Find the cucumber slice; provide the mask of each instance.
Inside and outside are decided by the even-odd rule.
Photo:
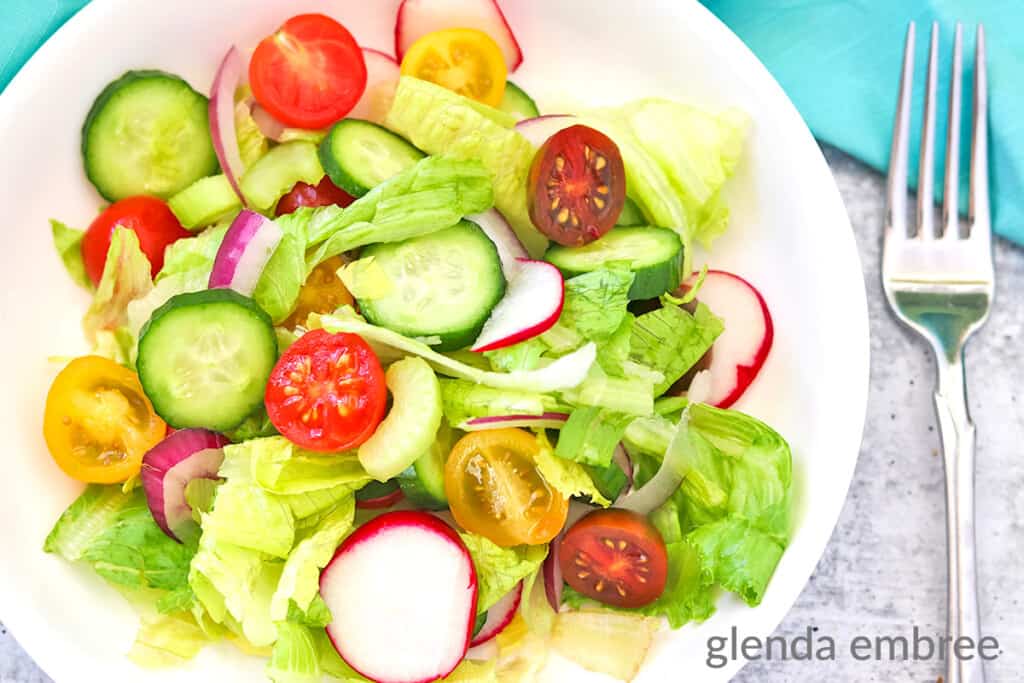
[[[324,178],[324,171],[318,158],[316,145],[305,141],[295,141],[276,146],[249,168],[240,180],[240,187],[251,207],[266,214],[280,198],[291,190],[297,182],[304,182],[315,186]]]
[[[616,226],[641,226],[647,223],[638,205],[631,199],[627,197]]]
[[[167,423],[176,428],[200,427],[224,432],[237,426],[262,405],[267,381],[277,358],[278,346],[271,319],[254,301],[229,289],[214,289],[177,295],[155,311],[140,333],[137,368],[140,381],[155,410]]]
[[[184,228],[192,230],[208,226],[239,212],[243,206],[225,174],[203,178],[168,199],[168,205]]]
[[[319,156],[321,164],[334,183],[350,194],[357,197],[364,195],[377,185],[415,164],[426,155],[401,137],[374,123],[358,119],[344,119],[336,124],[319,146]]]
[[[199,179],[217,173],[218,163],[209,131],[208,100],[178,76],[159,71],[129,71],[106,87],[95,100],[82,128],[82,152],[86,176],[102,196],[111,201],[142,194],[154,195],[165,199],[184,189]]]
[[[362,257],[373,256],[392,284],[392,291],[383,298],[358,300],[360,310],[369,322],[411,337],[439,337],[441,342],[433,347],[437,350],[447,351],[466,347],[477,337],[492,310],[505,293],[505,282],[495,246],[478,226],[468,221],[462,221],[451,228],[401,242],[376,244],[362,250]]]
[[[535,102],[526,92],[510,81],[507,82],[502,101],[499,106],[500,110],[511,114],[519,119],[535,118],[541,115]]]
[[[681,241],[675,231],[657,227],[616,227],[601,238],[582,247],[575,248],[553,245],[545,255],[545,259],[557,267],[566,278],[599,269],[608,262],[628,262],[635,278],[628,295],[631,300],[654,298],[679,286],[682,277],[683,249]]]
[[[434,510],[441,510],[449,507],[444,482],[445,464],[454,442],[454,432],[443,419],[436,438],[429,449],[420,456],[412,465],[399,475],[397,480],[407,499],[419,508]]]
[[[358,459],[369,475],[382,482],[397,476],[414,462],[435,441],[442,418],[442,400],[438,379],[428,363],[419,357],[408,357],[391,365],[386,372],[386,382],[393,399],[391,410],[371,437],[358,448]]]

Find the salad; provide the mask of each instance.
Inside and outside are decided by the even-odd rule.
[[[107,204],[84,232],[53,220],[54,242],[70,276],[93,294],[82,325],[94,352],[66,363],[49,389],[42,426],[50,454],[67,475],[88,485],[45,539],[45,551],[88,565],[137,607],[142,624],[128,657],[145,667],[176,666],[219,640],[264,658],[272,681],[532,681],[553,652],[624,681],[636,676],[658,630],[709,618],[723,590],[757,606],[790,539],[792,459],[787,442],[765,423],[731,408],[755,379],[772,347],[773,325],[766,300],[741,276],[697,265],[729,223],[722,189],[742,158],[746,116],[657,98],[544,115],[531,97],[508,79],[524,56],[494,0],[403,0],[397,17],[395,56],[362,46],[338,20],[317,13],[291,17],[250,53],[229,47],[206,97],[177,75],[153,70],[130,71],[100,92],[82,128],[84,173]]]

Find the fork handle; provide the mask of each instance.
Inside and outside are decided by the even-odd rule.
[[[946,683],[985,683],[984,666],[977,652],[980,634],[975,534],[975,429],[968,412],[962,352],[950,359],[939,354],[939,381],[935,399],[944,456],[947,512],[948,598],[947,634],[953,639],[947,649]],[[973,659],[958,659],[953,653],[953,646],[960,637],[971,638]]]

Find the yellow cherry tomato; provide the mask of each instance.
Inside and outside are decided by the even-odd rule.
[[[305,326],[310,313],[331,313],[341,306],[354,304],[354,299],[336,273],[346,263],[341,256],[335,256],[319,264],[310,274],[300,291],[296,307],[293,312],[283,324],[285,328],[293,329],[298,326]]]
[[[458,524],[467,530],[484,536],[503,547],[525,544],[540,544],[549,542],[560,532],[566,522],[569,500],[548,484],[536,466],[535,458],[540,448],[535,435],[520,429],[506,428],[468,433],[457,442],[450,453],[445,470],[445,487],[451,511]]]
[[[97,356],[85,356],[73,360],[56,377],[48,393],[45,407],[43,431],[50,454],[65,473],[77,480],[89,483],[113,483],[125,481],[139,472],[144,454],[166,436],[167,426],[157,415],[144,393],[136,373],[108,359]]]
[[[432,82],[465,96],[496,108],[503,99],[507,76],[507,69],[501,49],[492,38],[485,33],[475,29],[458,28],[438,31],[424,35],[409,48],[402,61],[401,74]]]

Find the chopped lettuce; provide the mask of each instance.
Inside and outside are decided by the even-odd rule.
[[[559,324],[574,330],[586,340],[597,341],[607,340],[619,329],[627,315],[628,293],[635,276],[628,268],[606,267],[570,278],[565,282],[565,301]]]
[[[75,283],[88,289],[92,289],[92,284],[86,273],[81,248],[82,241],[86,231],[74,229],[57,220],[50,220],[52,234],[55,247],[69,275]]]
[[[576,462],[558,456],[551,446],[543,432],[538,435],[541,448],[535,459],[538,470],[546,482],[565,497],[584,496],[597,505],[606,507],[612,503],[602,495],[585,468]]]
[[[93,300],[83,320],[83,328],[88,340],[95,344],[99,331],[115,332],[124,329],[128,323],[127,308],[130,302],[146,296],[153,288],[150,262],[141,249],[137,234],[119,225],[114,228],[101,280],[94,294]]]
[[[560,654],[588,670],[608,675],[623,681],[630,681],[636,676],[653,642],[654,635],[660,626],[658,620],[624,612],[607,610],[584,609],[576,611],[563,611],[557,615],[550,639],[551,647]]]
[[[276,625],[277,636],[266,671],[268,678],[275,683],[320,683],[323,679],[318,649],[311,630],[304,625],[282,621]]]
[[[196,621],[192,613],[180,613],[143,616],[136,639],[128,653],[128,658],[142,668],[155,669],[179,666],[194,658],[212,639]]]
[[[483,353],[493,370],[497,372],[508,372],[537,369],[541,363],[541,357],[547,352],[548,347],[540,337],[534,337],[519,343]]]
[[[771,535],[755,527],[745,520],[733,516],[695,528],[686,539],[698,549],[702,576],[705,581],[714,581],[738,595],[752,607],[759,604],[784,550],[784,545]]]
[[[535,258],[541,257],[547,246],[547,239],[532,225],[527,208],[527,176],[536,151],[532,144],[511,127],[514,120],[495,109],[489,108],[437,85],[404,75],[399,81],[392,106],[385,120],[385,125],[407,138],[419,148],[431,154],[446,154],[462,159],[478,159],[493,175],[494,203],[506,218],[529,253]]]
[[[285,559],[291,550],[295,536],[294,520],[288,505],[266,491],[255,482],[232,478],[221,486],[218,490],[213,510],[209,513],[202,515],[202,527],[204,535],[213,534],[223,542],[242,548]],[[228,446],[225,451],[233,447]]]
[[[369,477],[360,464],[354,452],[335,454],[312,453],[303,450],[283,437],[275,436],[255,439],[229,447],[235,453],[244,453],[249,460],[253,478],[265,491],[285,495],[305,493],[317,490],[330,489],[340,485],[348,485],[354,491],[369,481]]]
[[[281,228],[283,236],[261,274],[252,297],[267,313],[275,323],[280,323],[288,317],[297,302],[299,294],[308,274],[305,267],[305,259],[307,244],[307,237],[304,223],[293,221],[279,220],[275,223]]]
[[[244,86],[235,93],[234,119],[239,151],[243,165],[247,168],[252,165],[269,151],[269,141],[264,135],[252,115],[251,102],[251,90],[248,86]]]
[[[650,415],[653,411],[653,399],[655,384],[663,375],[637,372],[629,378],[606,377],[599,366],[595,366],[587,378],[575,388],[561,392],[562,399],[576,405],[607,409],[611,411],[639,416]]]
[[[510,415],[537,415],[556,410],[559,406],[558,402],[548,394],[518,390],[498,389],[463,379],[441,379],[440,384],[444,415],[451,425],[457,427],[474,418]]]
[[[654,395],[661,395],[701,359],[724,329],[722,321],[712,314],[706,306],[699,304],[695,313],[691,314],[676,305],[666,302],[662,307],[637,317],[631,333],[629,358],[662,374],[662,378],[654,388]]]
[[[633,419],[631,416],[600,408],[583,406],[575,408],[560,432],[557,447],[555,452],[558,457],[581,464],[597,467],[608,467],[611,463],[615,448],[621,440],[628,426]]]
[[[537,571],[547,554],[548,549],[546,545],[529,546],[524,545],[507,548],[500,547],[486,537],[468,532],[459,532],[461,537],[469,552],[477,573],[478,589],[478,598],[477,607],[478,613],[483,613],[515,587],[517,583]]]

